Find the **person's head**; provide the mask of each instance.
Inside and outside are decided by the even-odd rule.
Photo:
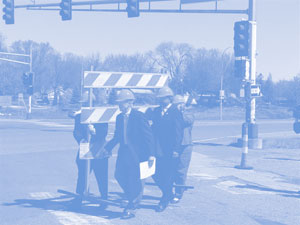
[[[123,113],[125,113],[129,111],[133,106],[133,103],[135,99],[134,95],[130,90],[126,89],[123,89],[117,93],[117,95],[116,102],[118,103],[120,111]]]
[[[157,97],[160,105],[164,107],[165,106],[166,106],[173,102],[172,101],[173,95],[174,95],[172,90],[168,87],[164,87],[160,89],[157,94]]]
[[[176,105],[177,108],[181,111],[183,111],[185,108],[186,103],[184,97],[180,95],[175,95],[173,99],[173,104]]]

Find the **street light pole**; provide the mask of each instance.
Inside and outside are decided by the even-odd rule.
[[[30,46],[30,51],[29,58],[30,60],[29,65],[30,69],[29,67],[29,72],[32,73],[32,86],[34,81],[34,76],[32,72],[32,42]],[[31,116],[32,108],[32,96],[30,93],[28,100],[28,109],[27,118],[28,120]]]
[[[228,49],[232,48],[231,47],[227,47],[223,52],[221,58],[222,62],[222,66],[220,85],[220,91],[219,95],[220,101],[220,119],[222,122],[223,118],[223,101],[224,97],[223,82],[224,77],[226,69],[228,64],[227,65],[226,63],[224,67],[224,55]]]

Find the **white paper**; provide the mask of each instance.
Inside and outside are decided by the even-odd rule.
[[[149,168],[148,161],[142,162],[140,164],[140,179],[144,179],[149,177],[155,174],[156,163],[156,159],[154,157],[153,165],[150,167]]]
[[[79,157],[81,159],[91,159],[93,158],[91,153],[90,150],[90,145],[91,144],[87,143],[82,142],[81,144],[80,142],[80,146]]]

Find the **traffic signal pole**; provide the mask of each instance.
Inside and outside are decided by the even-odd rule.
[[[0,60],[9,62],[21,64],[25,65],[29,65],[29,73],[32,74],[32,83],[34,80],[34,74],[32,70],[32,45],[31,43],[30,49],[30,53],[29,55],[25,54],[14,53],[4,52],[0,52],[0,56],[3,55],[10,56],[8,55],[14,56],[18,56],[27,57],[29,58],[29,62],[20,61],[18,60],[14,60],[6,58],[0,57]],[[28,103],[28,107],[26,111],[26,119],[28,119],[31,117],[32,105],[32,95],[33,94],[29,93]],[[33,85],[33,84],[34,83],[30,84]],[[27,86],[26,88],[28,88]],[[33,89],[33,86],[32,87]]]
[[[262,149],[262,139],[258,138],[258,127],[256,123],[256,98],[252,94],[251,88],[256,84],[256,23],[255,12],[256,0],[249,0],[248,18],[249,30],[249,41],[248,56],[245,62],[244,78],[245,82],[244,89],[246,105],[245,116],[245,122],[242,126],[242,140],[241,138],[243,153],[242,151],[241,161],[240,165],[239,165],[234,168],[241,169],[245,169],[249,170],[254,168],[248,165],[247,162],[248,148],[257,149]]]
[[[262,140],[258,136],[258,126],[256,122],[256,98],[251,96],[251,85],[256,85],[256,50],[257,52],[256,43],[256,39],[257,35],[256,30],[256,0],[249,0],[249,9],[248,13],[249,27],[249,61],[250,65],[249,70],[249,80],[245,80],[249,85],[246,91],[250,92],[248,95],[248,99],[246,99],[246,122],[249,126],[248,132],[249,130],[249,148],[260,149],[262,148]],[[248,86],[248,85],[245,85],[245,89]]]

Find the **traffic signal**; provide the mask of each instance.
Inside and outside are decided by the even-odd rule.
[[[246,60],[235,60],[234,67],[234,73],[235,77],[242,78],[242,79],[245,78],[246,70]]]
[[[234,23],[234,52],[236,57],[247,56],[248,56],[249,46],[249,22],[247,21],[239,21]]]
[[[128,18],[137,17],[139,17],[140,13],[139,8],[139,0],[127,0],[127,6],[126,10],[128,14]]]
[[[33,73],[31,72],[25,72],[27,73],[23,73],[22,80],[23,80],[23,84],[25,87],[28,94],[31,95],[33,94]]]
[[[3,18],[4,19],[6,24],[14,24],[14,0],[3,0],[4,7],[3,10],[4,13]]]
[[[72,0],[62,0],[60,4],[60,15],[63,21],[67,20],[71,20],[72,18]]]

